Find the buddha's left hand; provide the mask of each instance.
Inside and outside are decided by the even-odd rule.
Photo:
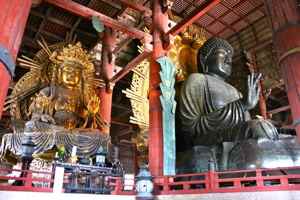
[[[260,89],[259,84],[258,86],[259,81],[262,76],[262,74],[260,73],[258,74],[254,73],[250,73],[252,74],[248,75],[248,85],[247,83],[248,89],[248,94],[246,98],[244,100],[244,107],[246,110],[250,110],[254,108],[257,104],[259,99]]]

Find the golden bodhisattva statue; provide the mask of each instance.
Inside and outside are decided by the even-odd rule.
[[[36,146],[35,153],[42,153],[50,149],[54,146],[64,145],[69,154],[74,146],[77,147],[79,156],[89,156],[94,154],[100,146],[106,148],[110,140],[109,135],[100,132],[109,126],[101,117],[99,113],[100,101],[96,94],[97,87],[103,86],[103,81],[96,78],[94,66],[88,52],[83,49],[80,43],[61,43],[48,46],[44,40],[38,43],[42,48],[33,59],[23,56],[18,61],[21,66],[29,67],[30,71],[25,74],[16,84],[6,102],[6,109],[9,109],[13,120],[20,120],[25,122],[24,130],[19,130],[11,134],[4,135],[3,144],[0,149],[0,153],[9,150],[17,155],[21,154],[20,149],[22,134],[25,133],[33,134],[32,138]]]
[[[22,116],[22,112],[17,114],[16,107],[21,107],[18,104],[22,102],[22,100],[13,104],[12,114],[17,118],[31,118],[34,120],[40,120],[44,122],[48,122],[63,126],[68,129],[89,127],[94,128],[105,125],[98,113],[100,103],[95,91],[94,66],[88,53],[82,49],[81,44],[79,43],[74,45],[70,44],[61,49],[57,49],[50,54],[48,58],[49,65],[41,68],[39,72],[41,76],[39,82],[30,82],[34,79],[33,75],[37,75],[37,72],[29,72],[28,78],[20,82],[23,86],[17,84],[13,94],[12,98],[17,98],[22,91],[21,98],[23,97],[24,87],[29,87],[36,88],[39,84],[40,86],[47,85],[43,87],[31,98],[26,116]],[[27,59],[20,59],[21,65],[30,62],[34,65],[38,65],[35,60],[31,60]],[[30,85],[24,86],[23,82],[27,83]],[[20,92],[19,88],[23,88]]]

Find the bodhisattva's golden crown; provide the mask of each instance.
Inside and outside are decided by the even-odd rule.
[[[85,71],[92,72],[94,71],[94,66],[91,60],[91,58],[90,54],[82,48],[82,46],[80,42],[77,42],[75,45],[71,44],[69,44],[60,51],[58,53],[57,51],[53,52],[51,56],[50,55],[50,60],[56,64],[61,64],[65,62],[73,62],[79,64]]]

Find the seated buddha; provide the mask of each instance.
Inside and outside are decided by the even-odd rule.
[[[278,139],[278,134],[276,129],[269,121],[260,119],[251,119],[248,111],[254,108],[258,102],[260,89],[258,83],[261,75],[252,73],[248,77],[248,93],[244,98],[239,91],[227,81],[232,72],[232,65],[233,47],[226,41],[219,38],[212,38],[206,41],[200,49],[197,56],[199,70],[204,73],[194,73],[189,76],[183,85],[180,95],[179,104],[179,118],[181,122],[181,128],[179,132],[184,138],[189,140],[188,143],[192,146],[200,145],[211,146],[221,144],[224,142],[234,142],[249,139],[267,138],[273,140]]]

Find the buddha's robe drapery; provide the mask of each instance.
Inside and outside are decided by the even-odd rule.
[[[222,80],[213,76],[205,74],[196,73],[190,75],[183,85],[180,96],[180,106],[179,115],[181,122],[181,134],[188,134],[194,145],[212,145],[227,141],[236,141],[241,139],[245,139],[253,137],[257,137],[263,133],[267,137],[273,138],[272,134],[278,133],[275,128],[270,122],[263,120],[250,120],[248,111],[245,111],[241,100],[242,96],[238,90],[229,84]],[[253,134],[258,131],[257,135]]]

